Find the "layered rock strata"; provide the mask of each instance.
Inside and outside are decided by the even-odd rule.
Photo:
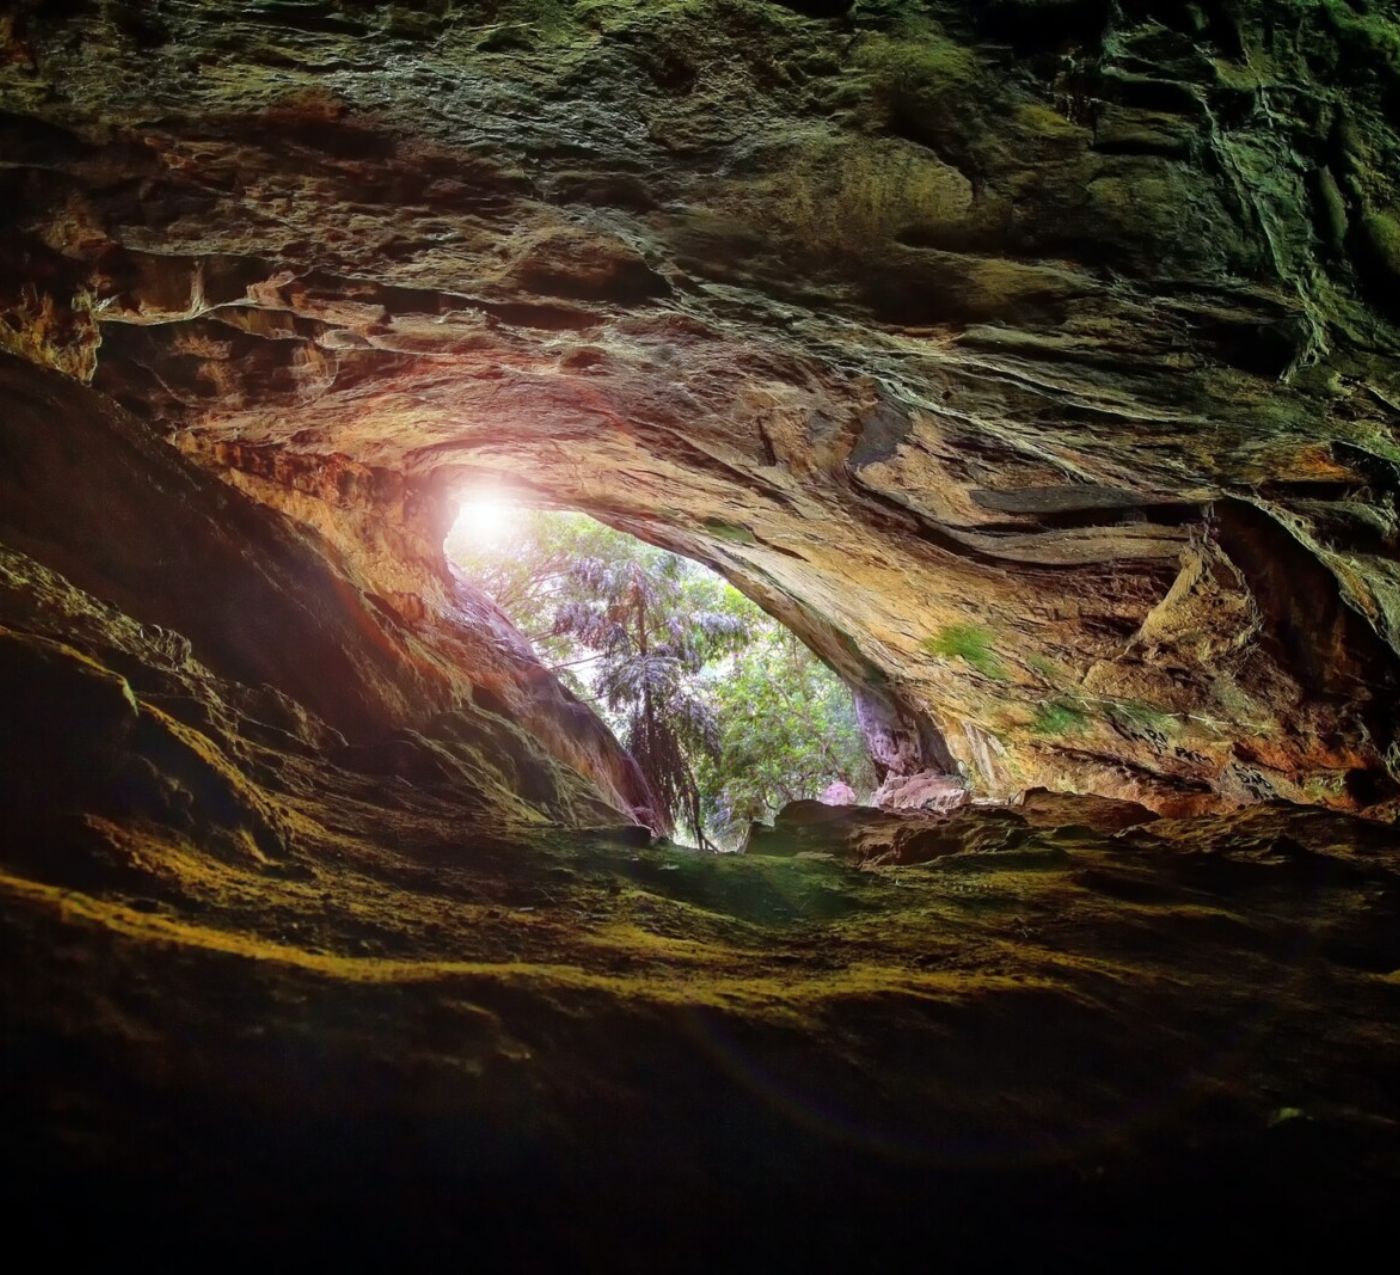
[[[1392,291],[1400,276],[1395,27],[1383,4],[1045,0],[781,4],[744,0],[605,2],[143,4],[18,4],[0,23],[0,306],[5,343],[114,395],[208,467],[336,540],[403,624],[433,626],[445,604],[436,542],[456,489],[492,474],[539,502],[577,508],[712,564],[795,629],[860,690],[876,760],[892,774],[957,770],[978,794],[1004,796],[1033,783],[1110,793],[1171,813],[1278,796],[1361,809],[1389,797],[1395,738],[1397,333]],[[414,527],[400,523],[401,502],[422,503]]]

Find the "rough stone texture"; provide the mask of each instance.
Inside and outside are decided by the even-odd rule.
[[[283,840],[257,789],[259,748],[324,754],[348,769],[450,788],[477,810],[476,827],[558,823],[600,826],[634,819],[660,824],[646,781],[596,717],[565,692],[481,595],[463,580],[443,583],[457,615],[440,607],[431,627],[407,625],[362,576],[309,528],[252,501],[191,464],[99,394],[0,354],[0,630],[5,712],[0,790],[13,817],[170,816],[184,803],[183,830],[194,837],[248,827],[263,850]],[[206,811],[202,791],[233,823]]]
[[[1156,814],[1137,803],[1096,796],[1071,795],[1039,789],[1031,789],[1020,795],[1015,805],[1016,812],[1036,827],[1055,827],[1079,822],[1101,833],[1112,833],[1147,824],[1157,819]]]
[[[1020,849],[1040,830],[1051,830],[1061,837],[1096,834],[1105,837],[1156,822],[1160,816],[1138,803],[1103,797],[1068,794],[1033,789],[1021,794],[1013,807],[990,803],[973,806],[962,800],[890,803],[870,807],[806,800],[790,803],[777,813],[772,824],[752,823],[743,851],[750,854],[835,856],[855,867],[923,863],[945,855],[1008,852]]]
[[[836,806],[852,805],[857,804],[857,794],[845,781],[837,780],[826,786],[819,799],[825,804]]]
[[[1002,807],[964,807],[945,813],[891,811],[853,805],[834,807],[816,801],[796,801],[780,809],[771,826],[753,822],[744,847],[746,855],[835,857],[845,863],[863,867],[924,863],[945,855],[1011,852],[1021,848],[1032,836],[1031,824],[1021,813]],[[1068,825],[1083,798],[1067,798],[1071,812],[1056,822]]]
[[[890,773],[872,796],[870,804],[883,809],[907,809],[948,810],[971,801],[971,795],[966,785],[945,773],[924,770],[907,775]]]
[[[1359,1266],[1389,1234],[1400,1173],[1400,839],[1392,825],[1275,801],[1188,815],[1278,793],[1393,815],[1395,363],[1397,41],[1382,4],[1016,0],[978,4],[279,0],[233,5],[65,0],[0,13],[0,335],[18,357],[0,360],[0,1088],[7,1240],[86,1268],[119,1252],[187,1268],[256,1249],[257,1267],[715,1270],[903,1267],[1110,1270]],[[963,794],[936,773],[958,761],[983,800],[1040,780],[1111,794],[902,814],[810,803],[789,810],[741,856],[696,856],[652,840],[634,768],[439,554],[456,487],[489,472],[717,564],[856,683],[861,721],[893,790]]]
[[[1362,1269],[1394,1227],[1400,1063],[1400,840],[1395,829],[1331,812],[1268,805],[1108,834],[1034,829],[1013,812],[976,807],[947,818],[937,858],[858,870],[827,859],[695,855],[538,831],[524,844],[464,833],[480,816],[458,787],[401,784],[283,752],[262,787],[295,817],[296,836],[276,860],[208,852],[161,818],[96,824],[91,843],[16,861],[19,838],[0,843],[0,1089],[9,1237],[90,1264],[126,1236],[156,1262],[302,1257],[336,1266],[450,1265],[470,1253],[472,1269],[860,1269],[919,1258],[947,1269],[1168,1270],[1257,1263]]]
[[[435,547],[417,531],[406,545],[383,506],[419,500],[436,528],[461,481],[499,473],[540,501],[578,508],[718,566],[859,686],[877,759],[897,774],[958,764],[978,792],[1004,796],[1032,783],[1112,793],[1175,812],[1275,795],[1358,808],[1389,797],[1396,719],[1396,284],[1400,278],[1397,34],[1385,4],[1049,0],[779,4],[745,0],[492,0],[458,3],[19,3],[0,24],[0,284],[8,345],[97,384],[254,494],[344,538],[404,617],[434,612]]]

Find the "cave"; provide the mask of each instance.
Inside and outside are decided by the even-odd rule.
[[[652,831],[697,851],[730,853],[745,849],[757,825],[770,825],[784,808],[805,800],[838,806],[947,808],[970,800],[970,790],[956,775],[885,776],[873,757],[853,690],[793,633],[706,566],[635,538],[577,511],[542,508],[501,484],[475,483],[459,492],[457,515],[442,547],[449,564],[494,603],[534,657],[575,699],[599,716],[636,764],[652,797]]]
[[[837,4],[724,0],[16,0],[0,9],[0,1005],[8,1235],[57,1259],[264,1260],[646,1270],[866,1265],[895,1254],[954,1269],[1167,1267],[1304,1257],[1344,1269],[1386,1231],[1400,1176],[1400,313],[1400,21],[1388,0],[860,0]],[[851,690],[880,791],[865,805],[794,801],[722,856],[679,845],[637,760],[442,551],[464,490],[495,482],[705,565],[792,632]]]

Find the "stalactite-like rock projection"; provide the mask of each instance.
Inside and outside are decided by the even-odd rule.
[[[1027,1194],[1026,1235],[1134,1249],[1153,1216],[1193,1201],[1200,1224],[1283,1209],[1309,1243],[1356,1235],[1396,1181],[1397,749],[1400,448],[1400,24],[1387,0],[886,0],[773,4],[754,0],[62,0],[19,0],[0,11],[0,678],[4,693],[6,1103],[35,1219],[82,1188],[92,1234],[176,1184],[185,1234],[234,1234],[217,1189],[233,1164],[252,1239],[276,1240],[372,1199],[452,1254],[467,1216],[519,1217],[519,1244],[562,1235],[599,1262],[630,1227],[636,1259],[703,1250],[714,1229],[698,1199],[716,1177],[743,1185],[715,1214],[741,1218],[767,1184],[784,1219],[769,1239],[828,1243],[844,1207],[874,1226],[1015,1249],[996,1210]],[[725,862],[652,843],[667,824],[634,761],[440,551],[460,491],[486,478],[708,563],[791,628],[850,683],[891,807],[958,790],[986,802],[949,813],[796,807]],[[604,1199],[620,1222],[558,1223]]]

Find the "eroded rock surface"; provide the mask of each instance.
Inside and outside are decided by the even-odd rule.
[[[1036,788],[1022,794],[1015,804],[958,802],[901,807],[871,807],[806,800],[790,803],[778,812],[772,824],[752,823],[743,852],[769,856],[832,856],[856,867],[923,863],[948,855],[1010,852],[1021,849],[1041,831],[1051,831],[1061,840],[1081,835],[1108,837],[1155,822],[1156,813],[1137,803],[1110,798],[1059,793]]]
[[[1395,29],[1379,2],[760,3],[756,0],[65,2],[9,5],[0,22],[0,592],[0,1102],[10,1247],[209,1264],[252,1245],[261,1263],[543,1269],[868,1269],[886,1247],[928,1265],[997,1269],[1269,1266],[1272,1250],[1342,1269],[1387,1227],[1400,1177],[1400,844],[1395,827],[1318,806],[1394,812],[1397,189]],[[659,820],[630,760],[439,552],[459,486],[488,474],[717,565],[846,675],[888,790],[948,812],[799,805],[737,856],[695,856],[651,839]]]
[[[877,757],[896,774],[958,765],[978,792],[1005,797],[1032,783],[1117,794],[1174,813],[1276,795],[1358,808],[1387,798],[1395,737],[1397,332],[1392,292],[1400,276],[1394,15],[1384,3],[971,2],[790,4],[721,0],[572,3],[98,3],[17,4],[0,26],[4,340],[24,355],[91,379],[252,494],[343,538],[407,623],[433,622],[437,545],[453,485],[489,473],[714,564],[806,638],[862,691]],[[410,536],[395,521],[401,499],[426,511]]]
[[[633,820],[664,826],[644,778],[599,720],[558,685],[489,602],[464,580],[445,580],[442,593],[457,604],[409,626],[362,575],[309,528],[256,503],[194,466],[100,394],[0,354],[0,633],[5,712],[0,790],[14,820],[123,815],[172,819],[194,841],[247,831],[260,846],[283,840],[257,791],[266,763],[260,753],[327,757],[348,770],[447,791],[476,810],[479,831],[516,822],[595,826]]]
[[[470,833],[481,812],[457,787],[399,783],[260,747],[261,793],[290,814],[296,832],[275,859],[212,853],[163,817],[89,824],[105,840],[25,858],[7,841],[0,869],[0,1026],[12,1237],[38,1234],[55,1256],[107,1253],[114,1233],[139,1237],[148,1256],[294,1254],[350,1265],[414,1257],[502,1270],[567,1262],[627,1271],[849,1265],[919,1253],[957,1270],[1071,1263],[1076,1270],[1180,1269],[1194,1261],[1331,1260],[1349,1267],[1387,1235],[1399,1171],[1400,837],[1393,828],[1328,811],[1273,805],[1103,834],[1085,812],[1066,828],[1038,828],[1014,812],[970,807],[943,818],[927,862],[879,861],[880,828],[918,817],[842,809],[805,828],[807,856],[707,856],[537,828],[523,839]],[[842,863],[853,813],[869,838],[863,868]]]

